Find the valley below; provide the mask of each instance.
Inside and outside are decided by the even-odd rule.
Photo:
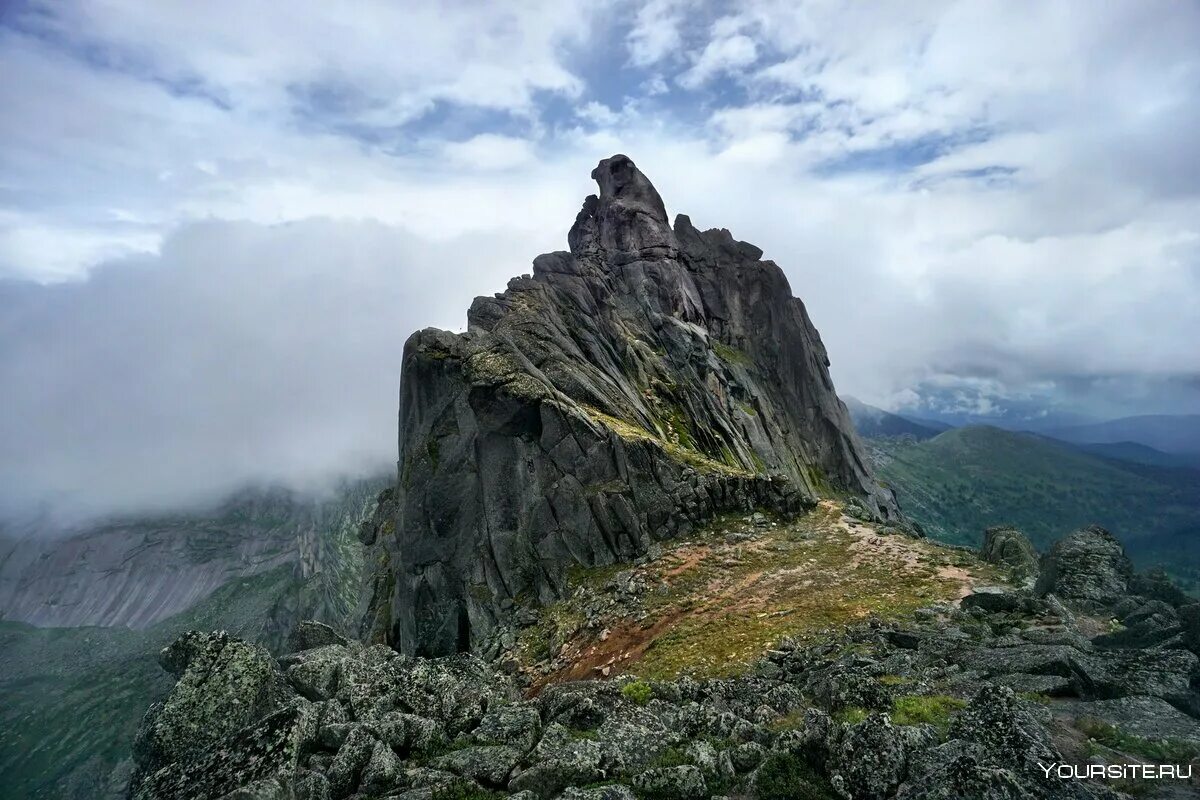
[[[1165,568],[1189,591],[1200,589],[1200,469],[1154,465],[1097,455],[1042,436],[985,427],[955,428],[920,441],[911,436],[867,438],[867,446],[880,478],[895,491],[907,515],[920,522],[930,537],[950,543],[977,546],[986,527],[1009,524],[1025,533],[1042,549],[1070,531],[1088,524],[1099,524],[1119,536],[1139,566]]]

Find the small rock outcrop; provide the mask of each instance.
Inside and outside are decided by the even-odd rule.
[[[164,702],[154,704],[146,714],[133,747],[138,768],[133,777],[135,788],[150,779],[160,768],[175,764],[192,765],[207,747],[272,715],[292,693],[274,659],[264,648],[220,633],[188,632],[161,651],[160,664],[179,681]],[[165,797],[162,781],[175,778],[154,779],[156,788],[149,796]]]
[[[988,527],[985,531],[980,554],[985,561],[1005,567],[1017,578],[1021,579],[1038,576],[1039,571],[1039,557],[1036,549],[1026,535],[1014,528],[1005,526]]]
[[[782,269],[724,230],[699,231],[685,215],[670,226],[662,198],[629,158],[619,155],[602,161],[592,173],[601,193],[586,200],[568,236],[570,250],[536,257],[532,274],[513,279],[504,293],[474,301],[464,335],[429,329],[414,334],[405,345],[399,418],[399,471],[393,519],[380,518],[368,528],[376,567],[365,625],[369,636],[407,653],[434,655],[463,651],[494,655],[516,605],[553,601],[561,594],[567,569],[632,560],[657,541],[684,533],[718,512],[761,508],[788,513],[810,505],[823,493],[836,490],[855,497],[872,518],[896,520],[899,514],[893,495],[875,483],[846,410],[832,388],[825,348],[801,301],[793,297]]]
[[[1076,531],[1059,540],[1042,559],[1041,570],[1035,590],[1039,595],[1051,594],[1090,607],[1111,606],[1127,594],[1133,574],[1132,564],[1119,540],[1108,531],[1098,526],[1090,526]]]

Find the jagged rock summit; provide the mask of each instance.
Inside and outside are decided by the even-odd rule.
[[[893,494],[877,485],[830,378],[825,348],[801,301],[793,297],[783,271],[752,245],[734,240],[727,230],[698,231],[683,214],[670,227],[663,201],[651,183],[627,156],[617,155],[601,161],[592,174],[601,192],[587,198],[568,236],[570,251],[544,254],[533,261],[533,274],[512,279],[504,293],[475,299],[464,335],[429,328],[413,335],[405,345],[400,397],[398,484],[365,537],[377,564],[363,632],[367,639],[426,656],[467,650],[493,657],[511,642],[512,619],[522,606],[552,601],[561,595],[569,568],[629,561],[720,512],[761,508],[790,513],[811,505],[819,495],[836,492],[851,496],[876,520],[899,519]]]

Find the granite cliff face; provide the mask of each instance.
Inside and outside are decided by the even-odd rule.
[[[561,594],[568,569],[635,559],[658,542],[687,532],[716,513],[755,507],[790,513],[812,505],[820,494],[839,493],[855,498],[864,515],[882,521],[900,521],[895,499],[873,479],[845,408],[834,391],[821,338],[779,267],[725,230],[700,231],[682,214],[671,227],[657,191],[629,158],[619,155],[603,160],[592,173],[601,193],[587,198],[568,236],[570,251],[540,255],[533,263],[533,274],[514,278],[502,294],[474,301],[464,335],[429,329],[414,334],[405,346],[399,417],[399,478],[394,497],[363,535],[376,565],[363,634],[409,653],[437,655],[466,650],[492,656],[500,649],[515,607],[553,601]]]

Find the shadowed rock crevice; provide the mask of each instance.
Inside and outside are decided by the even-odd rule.
[[[514,608],[557,600],[568,568],[632,560],[658,541],[686,533],[718,512],[761,507],[789,514],[810,506],[822,495],[849,494],[878,519],[897,519],[896,501],[872,477],[846,411],[834,392],[825,348],[801,301],[793,297],[784,273],[756,247],[733,239],[727,230],[698,231],[684,215],[670,227],[663,200],[630,159],[619,155],[600,162],[593,174],[601,193],[587,198],[568,237],[571,250],[538,256],[532,274],[512,279],[504,293],[475,299],[464,335],[429,329],[414,334],[405,345],[399,418],[399,469],[392,535],[378,537],[371,562],[375,565],[365,633],[405,652],[434,655],[467,649],[490,656],[501,650]]]

